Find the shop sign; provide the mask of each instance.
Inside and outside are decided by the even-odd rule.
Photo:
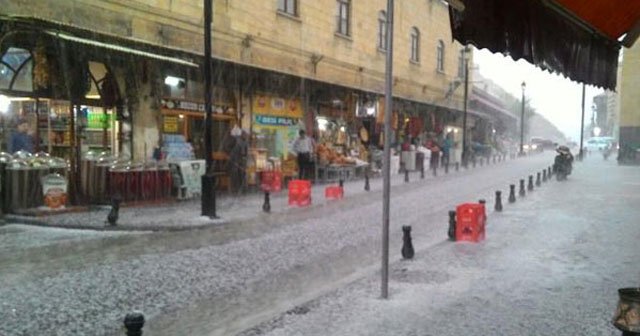
[[[101,129],[105,128],[109,129],[111,127],[111,123],[113,119],[113,114],[106,114],[98,112],[90,112],[90,110],[87,114],[87,127],[90,129]]]
[[[301,104],[299,99],[287,99],[259,94],[254,96],[253,107],[253,112],[260,115],[279,116],[291,118],[302,118],[302,111]]]
[[[256,115],[255,118],[256,123],[267,126],[292,126],[296,125],[298,121],[294,118],[276,116],[260,115]]]
[[[179,127],[178,128],[179,123],[179,119],[178,117],[170,116],[164,116],[163,119],[163,132],[166,133],[178,133]]]
[[[161,102],[163,108],[172,109],[176,109],[188,111],[200,112],[204,112],[205,110],[204,104],[180,100],[167,100],[163,99]]]

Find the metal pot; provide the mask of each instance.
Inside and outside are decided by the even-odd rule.
[[[93,176],[92,175],[94,168],[98,158],[98,153],[94,151],[88,151],[81,160],[80,165],[80,190],[83,195],[88,196],[93,194],[92,185]]]
[[[27,189],[29,168],[27,163],[23,160],[19,159],[12,159],[6,167],[6,180],[7,182],[5,190],[6,212],[15,212],[18,210],[27,208],[28,201],[27,200]]]

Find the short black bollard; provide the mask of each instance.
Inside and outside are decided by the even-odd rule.
[[[448,236],[450,240],[455,241],[456,239],[455,233],[456,231],[456,211],[452,210],[453,211],[449,211],[449,221]]]
[[[121,199],[120,195],[114,195],[111,200],[111,209],[108,215],[107,220],[108,224],[111,226],[116,226],[119,216],[119,209],[121,201]]]
[[[493,157],[493,162],[495,165],[497,161],[496,156],[495,154]]]
[[[409,182],[409,172],[406,168],[404,171],[405,175],[404,173],[404,182],[407,183]]]
[[[455,165],[455,171],[458,172],[460,167],[460,163],[458,162],[456,162]]]
[[[271,208],[270,201],[270,193],[267,191],[265,191],[264,194],[264,202],[262,206],[262,208],[263,212],[270,213]]]
[[[527,190],[529,191],[533,191],[534,190],[533,175],[529,175],[528,180]]]
[[[526,195],[525,186],[525,181],[524,179],[520,179],[520,183],[519,194],[520,197],[524,197]]]
[[[543,182],[547,182],[547,171],[545,168],[542,172],[542,180]]]
[[[552,166],[548,167],[548,176],[550,177],[552,176],[554,172],[552,168],[550,167]]]
[[[402,227],[403,235],[403,245],[401,251],[402,257],[405,259],[412,259],[414,256],[414,249],[412,244],[411,231],[411,226],[404,226]]]
[[[344,184],[344,182],[341,178],[339,181],[339,187],[343,188]]]
[[[449,172],[449,163],[446,163],[444,166],[444,170],[445,174],[448,174]]]
[[[495,203],[494,210],[498,212],[501,212],[503,209],[501,198],[501,191],[496,191],[495,194]]]
[[[421,165],[420,174],[420,178],[423,179],[425,178],[424,169],[424,164]]]
[[[124,324],[126,331],[126,336],[142,336],[143,332],[143,328],[145,321],[144,315],[140,312],[134,311],[134,312],[127,314],[124,319]]]
[[[369,191],[370,189],[369,176],[368,172],[369,171],[365,172],[365,182],[364,189],[365,191]]]
[[[437,175],[437,164],[434,164],[432,168],[432,174],[435,178]]]
[[[513,184],[511,184],[510,187],[510,192],[508,200],[510,204],[516,202],[515,189],[516,186]]]
[[[540,172],[537,172],[536,177],[536,187],[540,187],[541,185],[541,176]]]
[[[479,162],[481,168],[484,164],[484,159],[482,158],[480,158]]]
[[[475,157],[472,161],[472,168],[476,168],[476,160]]]

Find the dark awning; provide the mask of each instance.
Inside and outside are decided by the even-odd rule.
[[[481,49],[486,48],[493,52],[508,54],[515,60],[522,58],[543,69],[562,74],[576,81],[612,90],[616,88],[616,76],[620,46],[617,40],[626,34],[626,42],[630,44],[636,39],[640,28],[636,27],[640,17],[640,1],[616,0],[594,0],[588,1],[566,0],[464,0],[464,10],[458,11],[450,6],[450,18],[453,38],[464,44],[471,44]]]

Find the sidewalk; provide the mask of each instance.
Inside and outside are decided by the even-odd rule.
[[[392,263],[390,269],[390,299],[379,300],[380,286],[379,274],[371,275],[317,299],[298,306],[279,317],[243,332],[240,336],[329,335],[439,335],[617,335],[621,334],[610,324],[617,302],[617,288],[640,286],[640,272],[636,266],[640,251],[637,246],[640,229],[636,219],[640,216],[639,169],[635,167],[619,167],[612,161],[606,162],[592,158],[577,164],[568,181],[547,183],[514,204],[506,204],[503,213],[490,212],[488,221],[486,241],[476,244],[444,241],[426,246],[415,240],[417,254],[412,261],[399,261],[398,251],[392,250]]]
[[[109,226],[106,221],[110,210],[110,206],[96,206],[87,208],[87,211],[79,211],[36,217],[17,215],[6,215],[4,220],[8,223],[16,223],[66,228],[117,231],[171,231],[195,229],[250,220],[260,218],[266,215],[262,210],[264,199],[263,193],[259,192],[236,196],[228,195],[219,196],[217,200],[217,213],[220,218],[211,220],[207,217],[200,216],[201,210],[200,200],[178,201],[162,204],[121,207],[117,226]],[[270,201],[271,207],[271,216],[285,216],[291,214],[299,214],[307,209],[319,208],[330,202],[349,202],[367,194],[371,195],[382,192],[382,177],[370,178],[370,192],[365,192],[363,179],[344,182],[344,200],[326,200],[324,193],[325,188],[331,184],[315,184],[312,188],[312,205],[304,208],[292,207],[288,205],[288,197],[286,188],[276,193],[271,193]],[[420,179],[420,172],[410,172],[410,183],[404,183],[404,174],[392,174],[391,183],[393,189],[409,187],[417,187],[434,179],[453,178],[457,175],[470,174],[477,170],[490,169],[495,166],[503,166],[509,164],[511,160],[495,163],[465,170],[461,167],[457,173],[452,166],[446,175],[443,169],[439,169],[435,178],[430,171],[425,171],[425,180]]]

